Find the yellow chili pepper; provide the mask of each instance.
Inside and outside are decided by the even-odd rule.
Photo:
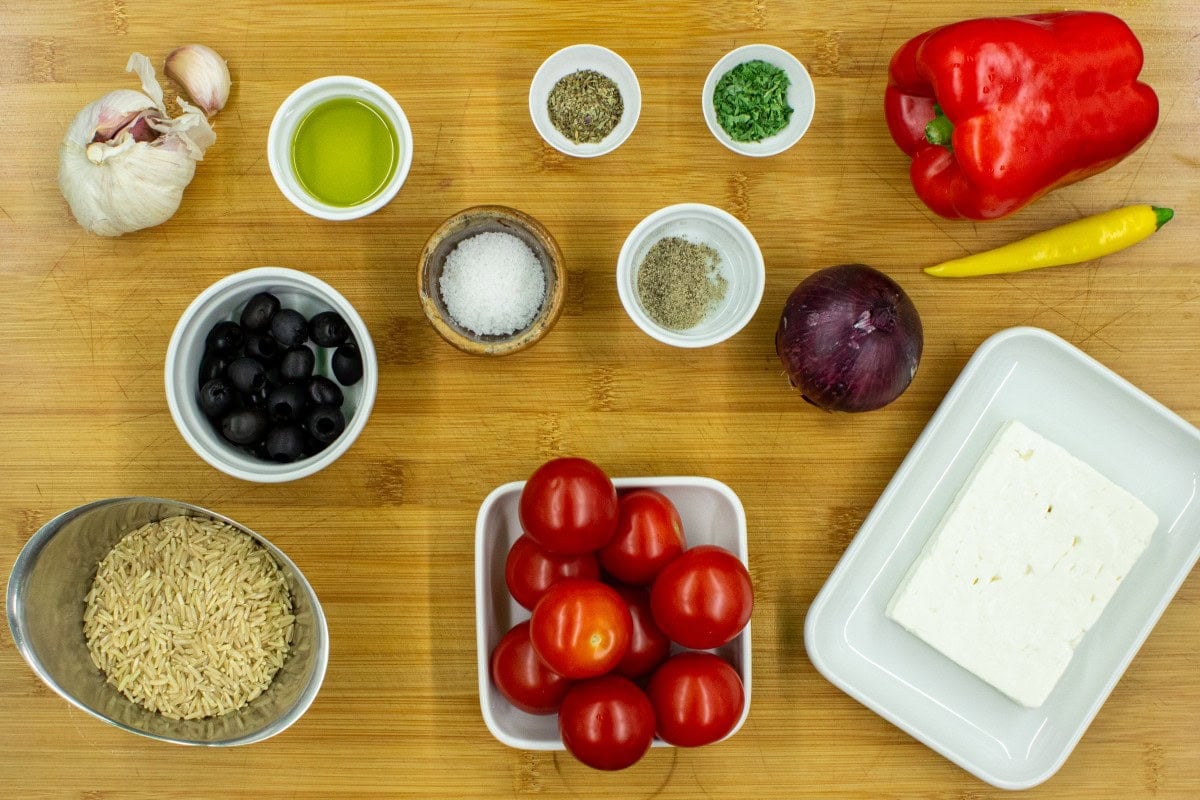
[[[1083,218],[992,250],[948,261],[924,269],[925,273],[938,277],[966,277],[1007,273],[1085,262],[1117,252],[1146,238],[1173,218],[1173,209],[1142,205],[1133,205]]]

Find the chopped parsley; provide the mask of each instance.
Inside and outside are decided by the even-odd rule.
[[[719,124],[735,142],[758,142],[783,130],[789,123],[793,110],[787,103],[787,92],[790,82],[784,70],[761,60],[753,60],[738,65],[724,74],[717,83],[713,97],[714,106]]]

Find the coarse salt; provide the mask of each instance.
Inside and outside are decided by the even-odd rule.
[[[442,298],[453,320],[477,335],[506,335],[527,327],[542,306],[546,290],[545,274],[537,257],[527,244],[514,235],[501,232],[485,232],[464,239],[447,255],[439,283]]]

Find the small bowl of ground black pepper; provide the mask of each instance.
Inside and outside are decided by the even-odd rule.
[[[418,291],[423,310],[436,332],[451,345],[469,354],[494,356],[510,354],[529,347],[541,339],[557,321],[564,303],[566,278],[562,252],[550,232],[534,218],[516,209],[495,205],[470,207],[451,216],[429,237],[422,254],[418,274]]]
[[[535,128],[547,144],[566,155],[585,158],[603,155],[618,148],[632,133],[640,116],[641,94],[636,74],[625,60],[613,51],[597,45],[581,44],[562,49],[550,56],[536,72],[531,83],[529,97],[530,112]]]
[[[779,154],[796,144],[807,131],[813,119],[815,107],[815,91],[811,78],[802,63],[788,52],[772,45],[752,44],[734,49],[716,63],[709,74],[703,88],[702,109],[705,122],[715,138],[733,152],[752,157],[765,157]]]
[[[647,334],[661,342],[681,348],[701,348],[727,340],[743,328],[755,314],[765,288],[765,265],[754,235],[736,217],[714,206],[688,203],[666,207],[646,217],[628,236],[618,256],[617,273],[618,294],[629,317]]]

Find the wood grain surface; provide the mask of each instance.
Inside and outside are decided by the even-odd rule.
[[[702,2],[435,2],[179,0],[0,0],[0,94],[6,133],[0,170],[0,442],[0,563],[6,571],[26,539],[55,513],[96,498],[142,493],[204,504],[264,533],[300,564],[326,607],[333,649],[324,687],[308,714],[282,736],[249,747],[218,751],[165,745],[127,734],[70,707],[34,676],[6,635],[0,637],[0,796],[9,798],[644,797],[984,798],[1002,796],[826,683],[807,660],[801,635],[807,607],[969,356],[988,335],[1012,325],[1040,325],[1072,342],[1193,423],[1200,423],[1200,140],[1200,5],[1184,0],[1105,3],[1128,21],[1146,46],[1145,78],[1160,94],[1162,117],[1150,142],[1117,167],[1003,220],[984,224],[938,219],[917,200],[883,119],[881,99],[889,56],[904,40],[929,27],[967,17],[1044,10],[1046,3],[721,0]],[[496,484],[524,478],[545,459],[567,453],[589,456],[614,475],[707,475],[729,484],[745,502],[755,591],[753,707],[743,731],[724,744],[695,750],[659,749],[622,774],[595,773],[563,754],[519,752],[494,741],[481,718],[474,665],[473,525],[480,502]],[[369,425],[354,447],[329,469],[292,485],[254,485],[219,474],[189,450],[167,414],[162,375],[167,340],[183,308],[215,279],[262,264],[306,270],[339,288],[366,318],[380,355],[380,392]],[[58,142],[75,112],[110,89],[138,86],[122,69],[131,50],[159,64],[176,44],[208,43],[228,59],[236,84],[210,149],[176,216],[162,226],[111,240],[87,234],[73,221],[56,185]],[[419,310],[414,270],[426,236],[447,216],[479,202],[513,205],[539,218],[560,241],[570,274],[566,308],[555,329],[535,348],[490,361],[460,353],[438,338]],[[853,260],[886,270],[910,292],[925,321],[925,355],[912,388],[886,410],[858,416],[820,414],[789,389],[772,348],[783,299],[813,269]],[[1063,769],[1029,798],[1200,797],[1200,581],[1189,578]],[[757,237],[767,262],[767,288],[757,317],[733,340],[695,353],[651,341],[623,313],[612,276],[625,235],[650,211],[682,201],[712,203],[740,217]],[[367,219],[338,225],[302,215],[275,188],[264,155],[275,107],[302,82],[344,72],[379,82],[403,105],[415,133],[415,157],[409,180],[392,204]],[[771,159],[738,158],[714,141],[700,115],[700,88],[711,65],[734,46],[763,41],[788,49],[810,68],[818,96],[814,125],[796,148]],[[566,158],[541,142],[527,114],[528,82],[545,56],[580,41],[606,45],[626,57],[640,78],[644,108],[635,134],[614,153],[591,161]],[[918,268],[1132,201],[1173,206],[1178,219],[1138,247],[1086,266],[971,281],[937,282]]]

